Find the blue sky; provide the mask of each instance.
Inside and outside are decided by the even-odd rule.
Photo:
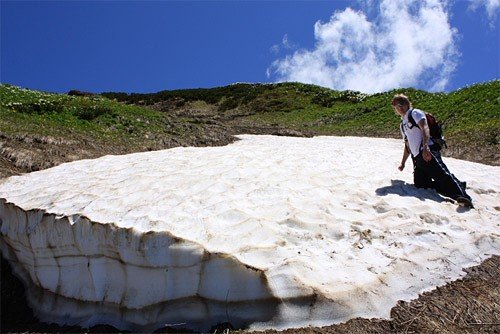
[[[500,0],[389,0],[327,1],[95,1],[9,1],[1,0],[1,44],[0,81],[28,88],[54,92],[66,92],[73,89],[95,92],[111,91],[142,92],[189,88],[224,86],[236,82],[302,81],[336,89],[353,89],[370,93],[410,86],[432,91],[450,91],[475,83],[498,79],[500,72],[500,43],[499,24]]]

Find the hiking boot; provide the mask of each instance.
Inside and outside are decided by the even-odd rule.
[[[472,203],[471,199],[468,199],[470,198],[460,196],[460,197],[457,198],[456,201],[458,204],[460,206],[468,208],[474,208],[474,207]]]

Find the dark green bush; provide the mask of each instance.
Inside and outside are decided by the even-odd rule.
[[[103,106],[94,105],[92,106],[82,106],[78,107],[74,114],[80,119],[90,121],[100,116],[111,112],[111,109],[107,107]]]
[[[236,99],[231,97],[229,98],[222,99],[222,101],[219,106],[219,111],[224,111],[237,108],[239,104],[239,101]]]
[[[320,106],[329,108],[334,105],[335,99],[332,95],[333,94],[323,93],[317,93],[319,94],[315,94],[311,100],[311,102],[317,105],[321,105]]]

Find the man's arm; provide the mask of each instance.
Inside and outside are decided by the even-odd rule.
[[[427,122],[426,118],[424,118],[417,123],[419,127],[422,132],[423,140],[423,150],[422,154],[425,161],[429,161],[433,158],[432,157],[429,146],[430,132]]]
[[[405,167],[405,164],[410,154],[407,141],[405,141],[405,145],[402,160],[400,166],[397,168],[401,171],[403,171]]]

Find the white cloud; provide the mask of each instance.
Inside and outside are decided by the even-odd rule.
[[[446,3],[440,0],[383,0],[378,2],[377,17],[370,21],[364,12],[356,11],[350,8],[334,13],[329,22],[323,23],[319,21],[313,26],[316,43],[314,50],[299,50],[285,58],[276,60],[267,71],[270,76],[275,76],[278,81],[296,81],[315,84],[336,89],[350,89],[370,93],[383,91],[399,87],[416,86],[435,91],[444,89],[448,83],[449,79],[455,68],[458,54],[455,44],[457,33],[449,24]]]
[[[273,45],[270,49],[270,52],[274,54],[275,54],[279,53],[280,49],[280,48],[279,44],[275,44],[277,45]]]
[[[477,10],[480,7],[484,7],[487,13],[490,23],[491,26],[494,27],[497,19],[497,15],[500,9],[500,0],[470,0],[471,2],[470,8],[473,10]]]
[[[288,34],[285,34],[282,40],[282,43],[286,50],[287,49],[292,49],[296,48],[295,44],[290,41],[288,37]]]
[[[295,44],[294,44],[289,40],[288,35],[289,34],[285,34],[282,39],[282,40],[281,44],[277,44],[272,46],[270,49],[271,52],[275,54],[279,53],[281,49],[290,50],[296,48]]]

